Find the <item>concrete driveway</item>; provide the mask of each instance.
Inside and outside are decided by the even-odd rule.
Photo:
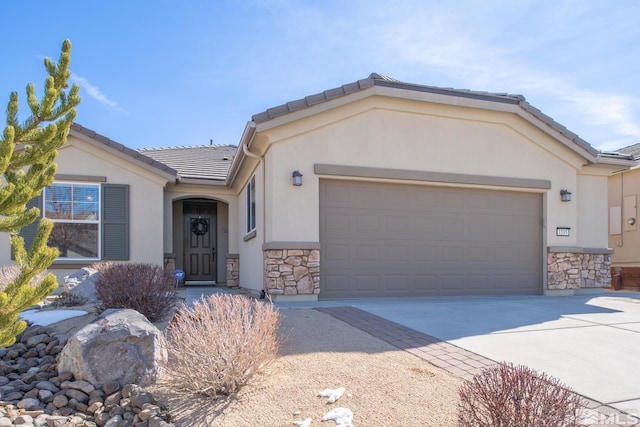
[[[582,395],[634,415],[640,415],[640,293],[606,293],[592,296],[550,297],[538,296],[506,297],[450,297],[430,298],[324,301],[313,303],[278,303],[282,308],[323,307],[349,305],[445,341],[493,360],[522,364],[554,376]]]

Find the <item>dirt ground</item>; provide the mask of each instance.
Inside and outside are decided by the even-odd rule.
[[[458,390],[462,380],[404,351],[398,349],[326,314],[313,310],[283,310],[281,329],[287,337],[279,357],[236,395],[218,400],[203,398],[172,392],[168,386],[157,385],[150,389],[155,397],[167,407],[176,426],[192,427],[207,426],[294,426],[294,421],[312,418],[311,426],[329,427],[335,425],[334,421],[320,422],[324,414],[337,407],[349,408],[353,413],[353,425],[361,426],[456,426]],[[346,387],[344,395],[334,404],[326,404],[327,399],[318,396],[320,390]]]
[[[433,426],[444,427],[457,425],[457,390],[462,380],[437,367],[326,314],[310,309],[281,311],[281,332],[285,339],[279,357],[251,380],[238,394],[218,400],[174,392],[170,387],[161,383],[149,388],[171,415],[172,421],[178,427],[295,426],[294,422],[312,418],[311,426],[330,427],[336,425],[334,421],[321,422],[323,415],[337,407],[349,408],[353,413],[353,426]],[[60,332],[70,335],[95,319],[94,306],[72,307],[87,310],[90,314],[65,320],[51,326]],[[346,391],[338,401],[327,405],[327,399],[317,396],[321,390],[345,387]],[[162,329],[166,323],[155,325]]]

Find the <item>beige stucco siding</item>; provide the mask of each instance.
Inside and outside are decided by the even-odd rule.
[[[247,233],[247,185],[245,184],[238,197],[238,211],[236,217],[240,219],[236,225],[236,232],[239,237],[240,281],[240,286],[258,291],[263,289],[263,255],[262,246],[264,242],[264,188],[262,175],[263,167],[261,162],[250,175],[247,181],[255,176],[255,201],[256,205],[255,210],[255,231]]]
[[[319,176],[314,173],[314,164],[331,164],[404,170],[428,171],[455,174],[546,180],[551,181],[551,190],[520,188],[516,190],[543,193],[546,225],[546,244],[552,246],[576,246],[582,241],[606,246],[606,239],[596,235],[583,238],[574,233],[567,237],[557,237],[555,231],[558,226],[578,229],[578,203],[561,203],[559,190],[565,188],[578,195],[576,172],[585,160],[515,114],[380,98],[370,98],[274,129],[266,130],[263,138],[269,141],[266,157],[266,175],[272,201],[268,206],[266,241],[319,241]],[[295,169],[304,174],[302,187],[291,186],[291,173]],[[443,185],[443,183],[410,182],[422,185]]]
[[[114,153],[97,149],[93,146],[70,135],[67,144],[60,150],[56,162],[58,166],[57,175],[64,175],[66,181],[73,181],[73,176],[96,177],[98,184],[100,179],[106,178],[106,183],[113,184],[128,184],[130,193],[130,225],[130,261],[163,264],[162,234],[157,231],[162,230],[164,214],[162,207],[164,194],[163,189],[166,178],[153,174],[147,169],[130,162],[123,161],[122,157]],[[2,241],[0,245],[0,264],[11,264],[9,244]],[[57,265],[52,271],[61,279],[66,275],[77,269],[65,269]]]
[[[608,183],[608,177],[603,173],[599,174],[580,174],[577,176],[578,182],[576,200],[577,214],[578,218],[577,231],[578,239],[577,246],[583,248],[606,248],[612,246],[608,246],[607,226],[608,222],[608,212],[607,207],[602,201],[607,199]]]

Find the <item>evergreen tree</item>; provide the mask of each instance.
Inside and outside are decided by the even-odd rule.
[[[0,346],[7,346],[14,343],[17,335],[26,328],[26,323],[18,318],[21,312],[43,299],[57,288],[57,278],[52,274],[48,274],[38,283],[30,283],[36,275],[45,271],[58,256],[58,249],[46,246],[54,223],[44,218],[40,221],[33,244],[29,250],[25,250],[23,238],[18,235],[20,229],[36,221],[40,214],[39,208],[26,209],[27,202],[42,193],[43,188],[52,184],[57,167],[54,163],[58,150],[66,141],[69,130],[76,114],[75,108],[80,102],[78,86],[74,85],[68,90],[71,43],[65,39],[58,63],[48,58],[43,61],[48,74],[45,81],[44,92],[41,99],[37,98],[33,83],[26,86],[27,102],[30,112],[29,117],[20,123],[18,116],[18,95],[15,91],[10,94],[4,131],[0,137],[0,172],[4,178],[0,184],[0,232],[10,232],[11,245],[19,271],[15,280],[0,285]]]

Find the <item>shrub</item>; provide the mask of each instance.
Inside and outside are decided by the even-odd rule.
[[[464,383],[459,390],[458,425],[462,427],[472,426],[478,427],[579,427],[578,412],[583,405],[582,399],[556,379],[543,373],[539,373],[525,366],[515,366],[511,364],[499,364],[484,370],[470,381]]]
[[[62,292],[53,300],[52,305],[55,307],[68,307],[82,305],[87,303],[88,299],[80,295],[67,292]]]
[[[280,346],[280,341],[277,334],[280,320],[278,311],[271,304],[258,301],[245,296],[218,294],[194,302],[192,310],[183,303],[163,334],[163,344],[167,350],[168,359],[165,365],[165,379],[175,389],[212,397],[234,393],[247,383],[251,376],[276,357]]]
[[[112,308],[124,308],[136,310],[145,316],[152,323],[163,319],[175,308],[177,301],[177,291],[175,287],[175,280],[172,273],[158,265],[142,263],[108,263],[93,265],[99,273],[95,283],[96,295],[101,302],[97,307],[100,312]]]

